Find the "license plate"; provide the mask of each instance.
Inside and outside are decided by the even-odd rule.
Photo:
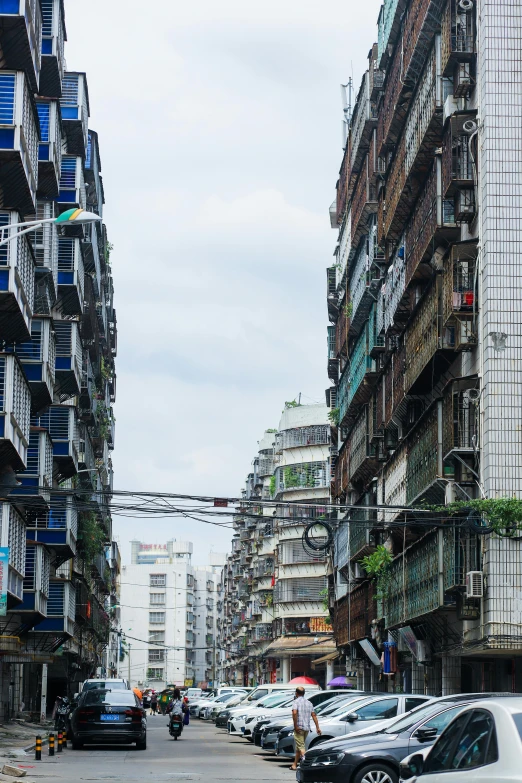
[[[113,715],[107,714],[109,715],[101,715],[101,721],[118,721],[119,719],[119,715]]]
[[[241,732],[244,733],[245,731],[245,727],[241,727]]]

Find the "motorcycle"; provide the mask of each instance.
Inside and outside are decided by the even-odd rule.
[[[55,731],[59,731],[68,732],[69,726],[69,715],[71,711],[71,706],[68,697],[61,697],[56,708],[55,719]]]
[[[169,726],[169,733],[176,741],[181,734],[183,730],[183,715],[170,715]]]

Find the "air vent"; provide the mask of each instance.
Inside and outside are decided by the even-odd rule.
[[[483,598],[483,573],[480,571],[471,571],[466,574],[466,598]]]

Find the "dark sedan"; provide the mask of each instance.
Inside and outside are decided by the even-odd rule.
[[[135,743],[138,750],[146,750],[146,713],[132,691],[97,689],[88,691],[82,695],[78,704],[71,716],[71,733],[73,749],[81,749],[85,743]]]
[[[378,732],[348,739],[342,738],[328,740],[307,751],[296,773],[297,780],[301,783],[377,783],[398,783],[400,761],[408,755],[433,744],[439,734],[465,705],[477,700],[501,694],[461,694],[440,698],[414,710]]]

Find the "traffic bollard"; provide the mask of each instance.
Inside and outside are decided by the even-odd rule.
[[[42,740],[41,736],[37,736],[36,738],[35,751],[35,760],[41,761],[42,741]]]
[[[59,731],[57,737],[57,752],[60,753],[62,752],[62,733],[63,732]]]
[[[54,733],[50,733],[49,736],[49,756],[54,756],[55,752],[55,740]]]

